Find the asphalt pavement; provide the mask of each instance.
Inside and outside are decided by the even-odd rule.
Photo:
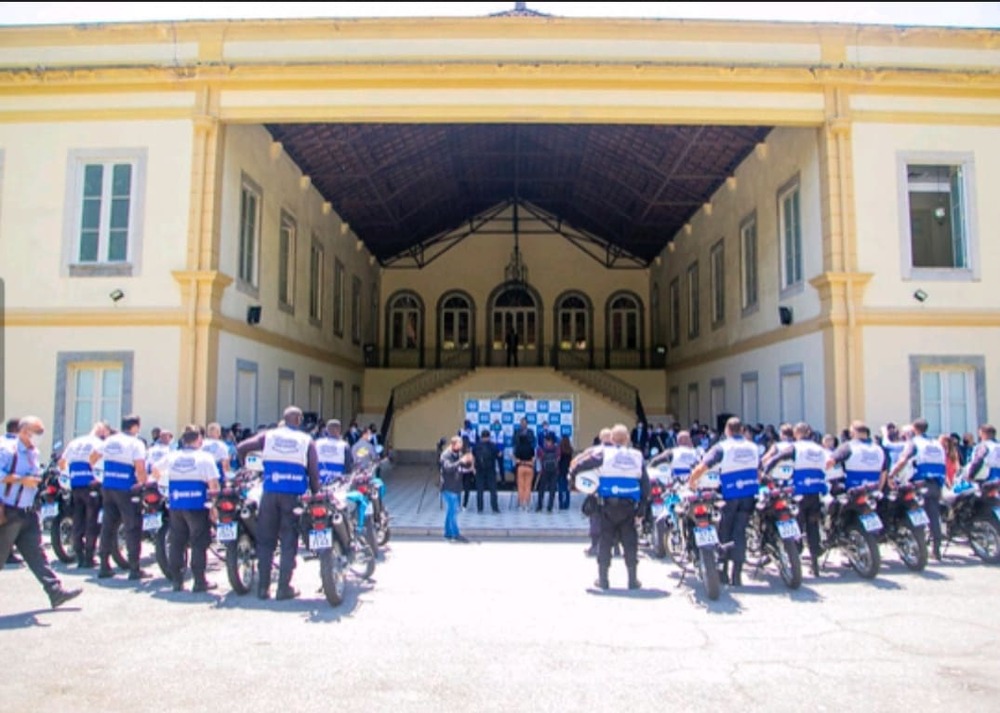
[[[692,575],[680,584],[676,565],[643,556],[638,572],[644,589],[628,592],[623,560],[613,561],[610,592],[595,590],[596,562],[583,556],[584,540],[490,539],[463,544],[432,538],[392,539],[370,582],[350,581],[345,603],[332,609],[319,592],[318,562],[300,561],[294,580],[303,597],[283,603],[233,595],[217,560],[210,559],[210,579],[221,587],[210,594],[174,593],[162,576],[137,584],[120,576],[110,581],[57,564],[67,586],[83,586],[83,595],[55,612],[29,570],[6,568],[0,575],[0,637],[4,680],[0,700],[5,711],[301,711],[313,709],[348,711],[654,711],[675,710],[806,711],[1000,710],[1000,625],[996,616],[1000,568],[984,566],[960,548],[918,575],[907,571],[885,547],[885,564],[875,581],[863,581],[832,556],[820,580],[807,576],[800,590],[788,592],[774,573],[765,573],[709,603]]]

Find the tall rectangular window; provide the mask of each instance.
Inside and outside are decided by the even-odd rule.
[[[309,290],[309,319],[314,324],[319,325],[322,319],[323,281],[324,250],[321,244],[314,238],[312,242],[310,255]]]
[[[687,270],[688,326],[688,338],[693,339],[698,338],[700,331],[700,310],[699,305],[700,293],[698,264],[696,260]]]
[[[119,424],[123,415],[122,407],[123,385],[123,364],[72,364],[68,370],[68,394],[67,413],[69,420],[67,432],[70,438],[74,438],[90,431],[96,421],[103,420],[115,427]]]
[[[361,340],[362,326],[362,284],[360,279],[356,276],[352,276],[351,309],[351,335],[353,344],[360,344]]]
[[[256,293],[258,285],[260,238],[261,206],[262,202],[260,189],[249,177],[244,176],[241,185],[238,261],[238,284]]]
[[[352,385],[351,390],[351,411],[349,416],[349,420],[355,420],[359,415],[361,407],[361,388],[357,385]]]
[[[688,384],[687,398],[688,424],[692,424],[696,421],[700,421],[699,402],[699,389],[697,383]]]
[[[670,334],[670,342],[671,346],[679,346],[681,337],[680,318],[681,313],[680,304],[680,293],[679,278],[675,278],[669,283],[668,296],[670,320],[669,324]]]
[[[970,267],[968,243],[968,219],[966,205],[966,169],[961,163],[951,164],[928,164],[908,163],[906,166],[911,268],[965,269]]]
[[[372,344],[377,344],[378,340],[379,310],[379,287],[377,283],[372,285],[370,294],[369,313],[370,314],[367,335],[368,342]]]
[[[680,408],[679,404],[680,398],[678,386],[671,386],[668,393],[668,399],[667,408],[668,414],[673,420],[680,421]]]
[[[800,191],[797,179],[780,192],[778,197],[781,269],[781,285],[783,289],[800,284],[803,279],[802,233],[800,206]]]
[[[310,376],[309,381],[309,395],[308,402],[309,406],[308,410],[315,413],[319,418],[323,418],[323,381],[321,377],[314,376]]]
[[[238,359],[237,364],[236,387],[236,401],[235,406],[236,420],[248,428],[253,428],[258,424],[257,415],[257,384],[258,368],[256,363]]]
[[[754,213],[741,224],[740,231],[741,266],[741,306],[744,313],[748,312],[756,308],[758,301],[758,272],[757,249],[757,234],[756,215]]]
[[[342,337],[344,332],[345,310],[345,287],[344,266],[339,260],[335,260],[334,285],[334,304],[333,325],[334,333],[338,336]]]
[[[760,422],[759,413],[759,409],[758,376],[756,372],[743,374],[741,377],[741,415],[744,423],[755,424]]]
[[[801,364],[780,367],[779,373],[779,383],[781,414],[781,422],[786,423],[797,423],[805,420],[805,396],[803,368]]]
[[[710,392],[711,426],[715,427],[719,416],[727,412],[725,404],[725,383],[724,379],[713,379],[710,384]]]
[[[294,382],[295,382],[294,372],[284,369],[279,369],[278,376],[278,392],[277,419],[281,420],[284,409],[288,406],[295,404]]]
[[[724,241],[720,239],[711,249],[710,257],[712,298],[712,317],[711,321],[714,328],[723,324],[725,320],[725,286]]]
[[[975,380],[973,370],[958,368],[932,369],[927,368],[920,371],[920,407],[922,416],[928,421],[928,434],[955,433],[962,434],[976,432],[975,407],[973,388]]]
[[[332,416],[342,421],[345,419],[344,410],[344,390],[343,383],[338,381],[334,381],[333,400],[333,407]]]
[[[279,306],[288,311],[293,311],[294,305],[295,277],[296,269],[295,261],[297,228],[295,221],[288,213],[282,211],[279,232],[279,254],[278,277]]]

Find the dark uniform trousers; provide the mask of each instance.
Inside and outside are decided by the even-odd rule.
[[[799,518],[800,526],[806,534],[806,538],[814,572],[818,569],[818,563],[820,555],[820,523],[822,515],[822,505],[819,494],[805,494],[799,503]]]
[[[477,494],[476,500],[478,512],[482,512],[484,508],[484,490],[489,490],[491,508],[494,513],[499,511],[498,503],[497,482],[497,477],[496,470],[481,470],[477,469],[475,477]]]
[[[746,530],[755,507],[755,497],[730,499],[723,505],[719,527],[718,536],[721,544],[732,543],[730,548],[724,551],[722,562],[732,561],[737,574],[745,561],[746,545]]]
[[[51,568],[43,549],[40,519],[38,513],[31,509],[24,509],[6,506],[7,522],[0,527],[0,563],[5,563],[10,555],[12,548],[16,546],[18,551],[30,570],[49,595],[61,589],[60,581]]]
[[[112,543],[117,542],[117,530],[120,523],[124,525],[129,570],[138,571],[140,566],[142,527],[141,504],[132,500],[134,492],[127,490],[104,490],[103,492],[103,517],[100,535],[100,555],[102,568],[109,567],[108,560],[111,554]]]
[[[941,497],[941,483],[934,479],[928,479],[923,483],[927,489],[926,495],[924,497],[924,508],[929,520],[929,529],[931,537],[933,549],[935,556],[939,555],[942,536],[940,503]]]
[[[191,549],[190,561],[195,584],[204,583],[207,563],[207,549],[211,540],[210,529],[209,511],[203,508],[196,510],[171,509],[170,514],[170,530],[169,567],[175,584],[183,582],[184,558],[189,545]]]
[[[261,498],[258,514],[258,529],[257,546],[260,592],[269,589],[275,549],[280,541],[281,548],[279,567],[279,588],[287,588],[290,583],[296,560],[299,534],[299,517],[293,512],[299,505],[299,495],[286,493],[264,492]]]
[[[624,557],[630,579],[635,579],[638,557],[638,539],[634,520],[637,510],[637,502],[631,499],[617,498],[605,498],[600,509],[600,531],[597,557],[600,578],[605,581],[611,563],[612,549],[616,542],[621,541]]]
[[[74,487],[71,492],[71,511],[73,519],[73,544],[78,562],[89,562],[95,557],[97,542],[101,529],[98,519],[101,508],[101,498],[99,490],[88,487]]]

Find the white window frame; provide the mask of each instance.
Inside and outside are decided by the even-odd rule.
[[[754,211],[742,221],[740,225],[741,295],[741,306],[743,317],[757,311],[759,304],[759,274],[757,217]]]
[[[679,346],[681,342],[681,326],[680,287],[680,278],[679,276],[672,279],[668,286],[668,308],[670,312],[669,317],[669,343],[671,347]]]
[[[805,269],[805,263],[803,251],[802,200],[800,181],[798,175],[779,189],[777,196],[779,256],[780,264],[781,296],[803,289]],[[797,196],[796,230],[793,235],[793,245],[789,246],[786,234],[788,217],[785,210],[785,201],[793,195]],[[790,247],[795,251],[792,257],[793,265],[797,256],[798,273],[790,275],[787,268]]]
[[[361,279],[356,275],[352,275],[351,308],[351,338],[353,344],[360,344],[362,331],[362,295],[363,287]]]
[[[699,265],[696,259],[687,269],[686,275],[687,287],[687,316],[688,326],[687,335],[689,340],[697,339],[700,335],[700,288]]]
[[[244,424],[244,427],[253,429],[260,423],[259,418],[258,406],[260,397],[259,392],[259,371],[257,363],[241,359],[236,359],[236,380],[233,395],[235,411],[235,419]],[[241,374],[252,374],[253,393],[246,412],[252,416],[248,421],[241,412],[240,393],[239,387]]]
[[[296,274],[297,221],[289,212],[282,210],[279,221],[278,246],[278,299],[279,309],[294,315],[295,300]]]
[[[724,239],[720,239],[710,249],[710,277],[712,293],[711,305],[712,309],[711,318],[711,329],[716,329],[725,324],[725,248]]]
[[[237,280],[237,288],[255,297],[259,297],[259,274],[263,204],[263,191],[248,175],[242,174],[238,204],[237,262],[236,270]],[[244,219],[244,195],[252,195],[256,200],[254,219],[253,234],[249,235]],[[252,247],[253,253],[248,265],[245,253],[245,249],[248,244]]]
[[[780,419],[782,423],[794,423],[806,420],[806,403],[807,385],[805,381],[805,375],[803,363],[796,363],[779,367],[779,407]],[[798,406],[799,412],[799,416],[794,416],[785,412],[785,377],[791,377],[798,376],[801,384],[800,397]]]
[[[971,378],[967,383],[970,392],[967,402],[971,418],[970,423],[976,426],[988,422],[987,403],[986,357],[982,355],[909,355],[910,384],[910,415],[912,420],[923,416],[923,374],[929,371],[953,371],[958,370],[968,373]]]
[[[335,335],[342,338],[344,334],[345,312],[345,296],[346,291],[345,280],[345,270],[344,265],[340,260],[335,258],[334,269],[334,299],[333,330]]]
[[[974,154],[970,152],[900,152],[897,156],[901,270],[902,279],[909,281],[978,281],[982,278],[979,255],[979,245]],[[952,268],[913,268],[913,259],[910,214],[908,165],[927,165],[960,166],[962,170],[962,183],[964,216],[966,267]]]
[[[321,242],[314,237],[311,242],[310,257],[309,290],[309,321],[314,326],[321,327],[323,316],[323,288],[325,259],[324,248]]]
[[[148,150],[144,148],[115,148],[111,149],[74,149],[69,151],[66,175],[62,272],[63,276],[88,277],[138,276],[140,272],[145,216],[146,177],[148,157]],[[83,203],[84,176],[87,165],[102,164],[107,168],[124,162],[132,165],[129,205],[128,235],[126,243],[126,260],[111,262],[107,260],[109,218],[111,206],[108,200],[112,171],[105,170],[105,183],[102,198],[98,261],[84,263],[80,261],[80,237]]]
[[[124,364],[109,362],[100,363],[84,362],[70,365],[67,376],[67,427],[65,432],[68,438],[75,438],[89,432],[98,420],[104,420],[115,428],[123,416],[122,407],[124,384]],[[77,407],[79,400],[76,392],[80,376],[84,372],[93,372],[95,376],[94,381],[94,394],[91,400],[91,414],[81,423],[76,423]],[[104,399],[102,394],[105,377],[109,372],[117,372],[120,383],[119,390],[112,409],[108,412],[104,406]]]
[[[132,411],[134,363],[134,353],[129,351],[111,352],[58,352],[56,356],[56,381],[52,443],[61,441],[65,444],[72,438],[73,422],[75,415],[75,403],[73,399],[73,389],[74,369],[113,366],[122,370],[122,383],[120,399],[120,412],[112,421],[111,425],[117,429],[120,425],[121,417]],[[88,431],[93,424],[86,426]]]

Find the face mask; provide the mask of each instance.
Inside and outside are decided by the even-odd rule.
[[[30,433],[29,436],[29,440],[33,448],[37,448],[41,437],[38,433]]]

